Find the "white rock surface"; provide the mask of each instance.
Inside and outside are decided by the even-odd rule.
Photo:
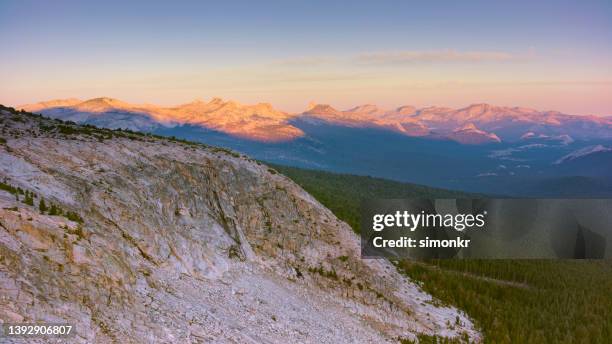
[[[454,308],[433,306],[432,298],[395,270],[394,266],[383,260],[361,260],[358,239],[351,229],[289,179],[252,160],[222,150],[123,133],[81,134],[62,135],[53,121],[1,111],[0,126],[6,143],[0,145],[0,181],[37,193],[34,207],[18,202],[12,194],[0,190],[0,318],[2,322],[48,322],[76,324],[77,335],[68,342],[85,343],[367,343],[397,342],[398,337],[413,338],[418,333],[455,337],[466,333],[474,340],[481,338],[469,319]],[[60,216],[42,215],[36,206],[41,198],[81,215],[82,225]],[[38,338],[27,343],[54,342]],[[454,325],[458,316],[462,325]]]

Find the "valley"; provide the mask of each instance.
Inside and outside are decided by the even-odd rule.
[[[399,270],[418,281],[422,288],[436,296],[445,304],[455,305],[469,314],[483,333],[485,343],[609,343],[612,337],[612,260],[515,260],[441,259],[421,261],[400,261],[395,263]],[[478,197],[478,195],[453,192],[375,178],[275,166],[277,170],[290,177],[352,227],[355,231],[359,230],[360,200],[371,198],[434,197],[445,198]],[[440,343],[439,338],[424,335],[419,337],[420,343]]]

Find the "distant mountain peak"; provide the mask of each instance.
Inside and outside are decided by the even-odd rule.
[[[117,99],[108,97],[100,97],[96,98],[89,99],[81,103],[82,104],[106,104],[110,105],[115,104],[127,104]]]
[[[189,103],[171,107],[161,107],[153,105],[134,105],[109,97],[100,97],[82,101],[75,99],[60,99],[23,106],[25,110],[44,113],[59,118],[81,122],[92,121],[91,115],[96,114],[96,121],[117,121],[112,125],[138,128],[145,121],[150,121],[146,126],[191,124],[221,131],[233,135],[249,137],[256,136],[258,140],[282,137],[287,140],[304,135],[301,131],[289,123],[290,119],[301,118],[327,122],[349,127],[375,127],[395,131],[410,136],[456,137],[458,133],[480,136],[492,142],[548,138],[568,144],[574,140],[612,139],[612,118],[604,117],[567,115],[554,111],[539,111],[528,108],[496,106],[485,103],[477,103],[458,109],[433,106],[418,109],[408,104],[389,111],[369,103],[353,107],[343,112],[327,104],[311,103],[303,113],[291,114],[277,110],[269,102],[244,105],[235,101],[214,97],[207,101],[197,99]],[[108,117],[109,113],[116,113],[114,119]],[[132,120],[127,114],[136,116]],[[270,132],[265,133],[264,128]]]
[[[93,98],[88,101],[98,101],[111,102],[118,101],[114,98],[108,97],[96,97],[98,98]]]
[[[473,103],[475,104],[470,104],[470,105],[466,107],[466,109],[479,110],[487,110],[491,108],[492,107],[490,104],[486,103]]]
[[[69,98],[65,99],[55,99],[41,102],[37,103],[18,106],[18,108],[34,112],[44,109],[48,108],[59,107],[72,106],[82,102],[82,100],[75,98]]]
[[[83,123],[96,123],[96,125],[112,128],[128,128],[134,130],[150,131],[161,126],[172,126],[188,124],[219,131],[234,136],[261,141],[280,141],[289,140],[305,135],[302,131],[287,122],[290,117],[287,113],[274,109],[270,103],[259,103],[252,105],[243,105],[235,101],[230,100],[226,101],[218,97],[213,98],[208,102],[197,99],[189,103],[167,108],[150,105],[133,105],[110,97],[98,97],[82,102],[60,102],[71,106],[56,107],[57,102],[52,103],[47,107],[42,102],[32,106],[53,117]]]
[[[399,115],[411,115],[415,114],[417,110],[414,106],[410,105],[406,105],[396,108],[395,113],[397,113]]]
[[[259,102],[261,103],[257,103],[254,107],[258,112],[268,113],[275,112],[283,113],[283,114],[285,113],[278,110],[277,110],[273,107],[271,103],[265,102]]]
[[[129,109],[134,107],[132,105],[110,97],[101,97],[97,98],[93,98],[77,104],[72,105],[83,111],[102,111],[106,110],[110,108],[125,109]]]
[[[474,123],[468,123],[452,131],[455,132],[468,131],[479,132],[483,132],[482,130],[478,129]]]
[[[310,103],[309,101],[306,111],[308,111],[310,110],[319,104],[313,101],[311,101]]]
[[[336,114],[340,112],[340,111],[327,104],[316,104],[307,111],[307,113],[314,114]]]
[[[455,112],[458,119],[463,120],[469,120],[477,118],[484,119],[493,115],[498,112],[499,112],[500,108],[499,107],[495,107],[485,103],[480,103],[478,104],[473,104],[469,106],[459,110]]]
[[[467,144],[499,143],[502,140],[494,133],[489,133],[485,131],[480,129],[473,123],[468,123],[455,129],[448,137],[460,143]]]
[[[522,107],[519,106],[511,108],[516,111],[521,112],[530,113],[537,112],[537,110],[530,108],[526,107]]]
[[[366,115],[377,115],[382,114],[383,111],[373,104],[364,104],[352,108],[346,111],[347,112]]]

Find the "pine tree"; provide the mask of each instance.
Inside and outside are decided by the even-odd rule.
[[[26,190],[25,195],[25,197],[23,201],[22,202],[27,205],[34,206],[34,202],[33,201],[32,195]]]
[[[49,215],[56,216],[54,215],[59,215],[58,207],[54,204],[51,204],[49,211]]]
[[[83,223],[83,219],[76,213],[74,212],[68,211],[65,216],[68,219],[75,222],[79,223]]]
[[[41,198],[41,200],[39,204],[39,208],[40,212],[44,214],[47,210],[48,209],[45,203],[44,198]]]

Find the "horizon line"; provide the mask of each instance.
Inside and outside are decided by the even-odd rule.
[[[515,109],[526,109],[538,112],[556,112],[560,114],[571,116],[592,117],[610,117],[612,114],[592,114],[594,113],[580,114],[570,113],[559,110],[551,109],[542,110],[532,106],[516,105],[503,105],[487,102],[473,102],[458,107],[446,105],[429,105],[419,106],[408,103],[389,107],[381,106],[372,102],[359,103],[351,105],[347,108],[335,106],[327,102],[308,102],[302,111],[286,111],[277,107],[271,102],[267,101],[255,102],[243,102],[229,98],[225,98],[217,96],[210,97],[208,101],[203,97],[196,97],[190,101],[174,103],[170,105],[161,105],[156,103],[144,102],[132,102],[121,98],[106,96],[100,96],[84,99],[75,97],[55,98],[29,103],[24,103],[12,106],[14,109],[23,110],[29,106],[37,105],[48,102],[61,101],[79,101],[73,105],[59,106],[50,106],[47,108],[58,107],[69,107],[93,100],[103,99],[118,101],[133,106],[153,106],[159,108],[172,108],[194,103],[199,102],[210,103],[218,99],[226,103],[232,102],[245,106],[253,106],[261,104],[268,104],[275,110],[289,114],[299,114],[304,113],[316,106],[320,105],[329,106],[338,111],[343,112],[347,112],[356,107],[363,106],[375,106],[382,111],[389,111],[398,109],[402,107],[409,106],[413,107],[417,110],[421,110],[431,108],[445,108],[453,110],[460,110],[481,105],[496,107]]]

